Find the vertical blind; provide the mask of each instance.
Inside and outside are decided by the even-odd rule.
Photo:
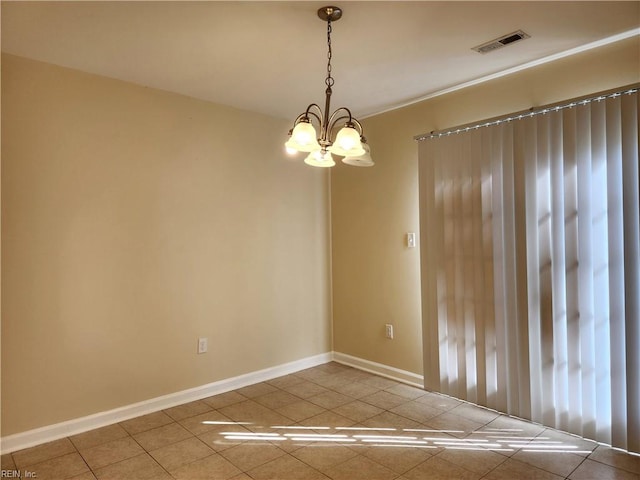
[[[640,452],[640,212],[638,144],[638,92],[635,88],[468,128],[419,138],[419,167],[425,387],[469,401],[634,452]]]

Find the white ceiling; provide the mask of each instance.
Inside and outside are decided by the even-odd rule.
[[[2,1],[2,50],[9,53],[284,118],[293,118],[313,102],[323,105],[326,62],[326,24],[317,18],[316,10],[328,2],[307,1],[275,2],[145,1],[79,2],[24,2]],[[332,106],[348,106],[356,116],[364,116],[408,103],[436,92],[595,42],[638,34],[640,25],[640,1],[448,2],[370,2],[336,1],[343,10],[343,18],[333,24],[333,74],[335,82]],[[470,48],[519,29],[532,37],[483,56]]]

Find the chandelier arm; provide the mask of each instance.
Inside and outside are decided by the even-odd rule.
[[[352,116],[351,112],[348,108],[344,107],[340,107],[333,112],[330,117],[328,121],[328,132],[332,131],[338,121],[346,119],[348,124],[356,125],[358,127],[360,135],[362,135],[362,127],[359,121],[358,121]],[[341,112],[345,111],[349,115],[336,116]]]
[[[314,106],[315,108],[319,114],[319,116],[322,116],[322,110],[320,106],[314,103],[308,106],[305,112],[305,116],[306,115],[310,114],[312,109]]]
[[[297,116],[293,123],[294,127],[303,120],[308,120],[310,115],[315,118],[321,127],[322,121],[321,122],[322,111],[317,104],[310,104],[305,111]],[[312,111],[312,107],[316,107],[316,108],[320,115]]]
[[[361,137],[362,135],[363,137],[363,132],[364,130],[360,122],[355,118],[351,118],[351,122],[356,126],[358,127],[357,129],[359,132]]]
[[[302,120],[308,117],[308,116],[305,111],[305,113],[301,113],[301,114],[297,116],[293,123],[294,128],[301,120]]]
[[[331,123],[330,125],[329,132],[333,131],[336,126],[340,121],[345,120],[349,121],[349,117],[345,115],[335,118],[333,118]]]
[[[314,112],[310,111],[306,113],[307,117],[310,115],[311,116],[317,120],[319,125],[321,126],[322,122],[321,117],[317,114]]]

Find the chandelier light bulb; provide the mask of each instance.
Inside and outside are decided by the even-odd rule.
[[[351,156],[345,156],[342,161],[344,163],[353,166],[366,167],[373,166],[374,163],[370,155],[370,148],[368,144],[364,142],[362,142],[365,152],[363,155]]]
[[[360,140],[360,135],[356,129],[352,127],[346,126],[339,131],[333,144],[329,150],[334,154],[344,156],[350,156],[363,155],[365,152]]]
[[[285,144],[285,148],[288,150],[293,150],[303,152],[309,152],[321,149],[319,144],[318,144],[316,131],[312,124],[307,121],[302,121],[296,125],[292,132],[290,139]]]
[[[316,167],[330,167],[335,166],[335,162],[330,152],[318,150],[310,153],[307,157],[304,162],[308,165]]]

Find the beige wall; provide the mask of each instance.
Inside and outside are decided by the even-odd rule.
[[[331,350],[328,256],[328,174],[285,158],[282,145],[289,127],[288,122],[12,56],[2,58],[2,436],[106,410]],[[196,355],[197,337],[209,337],[209,353]]]
[[[505,114],[631,84],[640,81],[640,41],[637,37],[566,58],[367,119],[365,129],[376,165],[369,169],[356,169],[344,166],[333,169],[331,178],[334,350],[416,373],[423,372],[419,257],[419,249],[407,249],[404,242],[405,232],[419,232],[418,200],[417,143],[412,139],[416,135]],[[395,324],[395,340],[384,339],[384,323]]]

